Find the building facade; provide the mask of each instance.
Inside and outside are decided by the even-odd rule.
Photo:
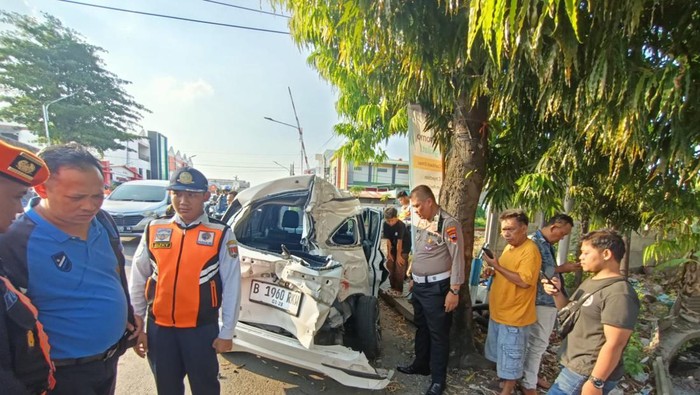
[[[338,188],[343,190],[356,191],[385,192],[409,188],[409,162],[401,160],[386,160],[382,162],[368,162],[360,163],[348,161],[343,158],[335,156],[331,156],[327,166],[323,168],[328,170],[323,172],[323,176]]]

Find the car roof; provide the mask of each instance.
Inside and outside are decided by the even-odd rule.
[[[131,181],[128,181],[121,184],[122,185],[137,185],[156,186],[166,186],[170,183],[169,182],[168,180],[135,180]]]
[[[252,201],[272,195],[284,192],[308,190],[310,184],[314,179],[314,175],[302,175],[300,176],[296,176],[286,177],[256,185],[240,192],[236,197],[236,198],[243,207]]]

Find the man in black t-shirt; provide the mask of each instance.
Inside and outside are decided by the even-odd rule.
[[[623,352],[634,330],[640,306],[636,292],[620,272],[620,263],[625,253],[625,244],[621,236],[615,231],[604,229],[591,232],[582,236],[580,262],[584,271],[595,273],[593,277],[586,280],[571,296],[571,301],[580,301],[580,309],[572,331],[567,335],[562,344],[561,358],[562,370],[549,391],[548,395],[605,395],[612,391],[623,375]],[[558,309],[564,308],[570,300],[560,292],[561,286],[559,278],[553,276],[551,285],[546,280],[542,280],[544,291],[553,296]]]
[[[386,267],[389,272],[389,279],[391,288],[388,293],[392,296],[399,297],[403,295],[403,284],[406,273],[406,267],[411,246],[411,239],[410,232],[404,223],[398,219],[396,209],[392,207],[386,209],[384,213],[385,219],[383,226],[383,236],[387,241],[387,248],[388,254]]]

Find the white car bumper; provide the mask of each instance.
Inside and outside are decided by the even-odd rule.
[[[347,386],[366,389],[382,389],[387,386],[393,376],[394,370],[376,369],[370,365],[364,354],[340,345],[328,346],[313,345],[309,348],[305,348],[297,339],[280,335],[239,322],[236,326],[233,351],[246,352],[261,356],[284,363],[321,373]]]

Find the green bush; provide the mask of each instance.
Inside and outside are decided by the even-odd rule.
[[[645,365],[641,362],[646,355],[644,348],[640,340],[639,331],[635,329],[623,354],[623,363],[626,374],[635,375],[644,372]]]

